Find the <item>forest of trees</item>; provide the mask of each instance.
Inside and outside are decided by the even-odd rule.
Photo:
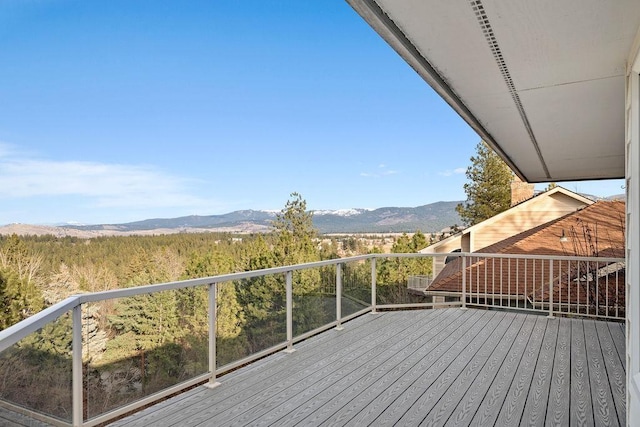
[[[95,238],[91,239],[9,236],[0,238],[0,330],[74,294],[182,280],[338,258],[338,247],[347,248],[354,254],[365,249],[351,238],[321,243],[301,195],[294,193],[275,220],[273,233],[241,236],[215,233]],[[126,402],[205,372],[208,368],[208,288],[203,286],[83,305],[86,415],[93,416]],[[285,341],[286,334],[284,274],[279,274],[217,284],[217,364],[222,365]],[[71,335],[70,318],[65,316],[3,354],[0,360],[0,397],[64,417],[68,413],[69,399]],[[332,265],[294,272],[294,335],[311,330],[335,320],[335,287],[336,267]],[[377,261],[378,300],[382,303],[418,300],[406,292],[407,276],[431,274],[430,259],[388,258]],[[345,263],[343,267],[343,315],[358,311],[370,302],[371,267],[368,261]],[[410,236],[405,234],[396,239],[391,251],[398,253],[416,252],[429,244],[427,238],[419,231]],[[371,248],[370,252],[382,252],[382,248]]]

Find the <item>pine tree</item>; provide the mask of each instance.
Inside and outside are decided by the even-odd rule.
[[[510,185],[513,177],[513,173],[503,160],[482,140],[476,147],[477,154],[470,159],[472,163],[467,169],[466,176],[470,182],[464,183],[464,190],[467,196],[467,202],[458,205],[456,209],[465,225],[469,226],[477,224],[509,208],[510,204]]]
[[[35,314],[43,308],[43,300],[38,288],[26,280],[21,278],[14,272],[4,269],[0,269],[0,330],[7,328],[31,315]]]
[[[275,252],[280,265],[290,265],[319,260],[319,254],[314,241],[318,234],[313,224],[313,218],[312,213],[307,211],[307,206],[306,202],[299,193],[294,192],[290,195],[292,199],[287,201],[285,207],[281,212],[277,214],[273,224],[277,238]]]

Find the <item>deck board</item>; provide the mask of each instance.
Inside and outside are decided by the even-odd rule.
[[[451,385],[433,407],[428,414],[418,414],[416,416],[422,415],[423,419],[422,424],[435,426],[442,425],[450,418],[454,411],[456,406],[473,383],[483,370],[493,353],[500,351],[500,347],[511,341],[517,329],[513,327],[513,323],[518,321],[522,322],[523,318],[517,319],[515,315],[511,314],[510,316],[503,316],[500,324],[486,341],[476,355],[468,362],[460,376]]]
[[[626,424],[626,407],[625,403],[626,393],[626,374],[622,363],[616,350],[612,335],[607,323],[601,322],[595,322],[595,326],[603,355],[608,380],[611,387],[611,391],[620,425]]]
[[[596,330],[595,321],[587,319],[584,323],[584,332],[586,345],[590,384],[593,403],[593,407],[598,409],[593,411],[594,423],[600,426],[620,426],[614,403],[610,385],[605,366],[603,354]],[[627,421],[625,420],[622,425]]]
[[[545,414],[548,400],[554,362],[556,345],[558,334],[559,321],[556,322],[547,322],[545,333],[540,352],[536,361],[536,366],[528,393],[520,424],[520,426],[535,427],[540,427],[545,425]]]
[[[527,316],[526,320],[515,341],[496,376],[471,423],[475,425],[494,425],[494,424],[506,398],[507,393],[521,359],[525,352],[526,346],[532,334],[537,321],[540,317]]]
[[[298,344],[293,354],[277,353],[219,378],[221,385],[213,389],[199,387],[113,423],[117,427],[222,425],[283,426],[303,425],[352,426],[369,425],[527,425],[622,425],[626,416],[625,394],[624,330],[619,323],[542,316],[515,312],[452,308],[448,309],[385,312],[365,315],[345,323],[343,331],[329,330]]]
[[[570,403],[571,407],[570,416],[570,426],[580,426],[595,425],[593,415],[590,385],[589,378],[589,368],[587,359],[584,329],[584,321],[572,318],[571,323],[571,382]]]
[[[436,377],[464,347],[468,339],[477,334],[494,314],[486,312],[478,315],[474,312],[466,324],[456,329],[455,333],[451,334],[431,351],[408,370],[402,373],[392,385],[382,390],[375,399],[362,402],[365,406],[355,405],[346,407],[346,417],[349,421],[347,425],[361,426],[372,424],[384,412],[393,405],[398,406],[404,406],[411,403],[411,394],[406,392],[408,388],[414,384],[419,377],[424,385]],[[345,424],[341,418],[332,417],[325,425],[340,425]]]
[[[532,382],[535,368],[539,357],[547,326],[549,322],[543,318],[538,318],[523,355],[512,382],[495,424],[497,426],[511,426],[519,424],[525,406],[528,393],[532,386]]]
[[[393,376],[394,372],[405,371],[411,360],[417,360],[421,354],[420,350],[425,342],[433,345],[439,341],[438,335],[449,326],[452,312],[444,315],[435,322],[430,323],[428,328],[418,329],[402,341],[409,340],[408,345],[403,349],[378,358],[380,363],[371,369],[364,365],[355,372],[354,378],[346,377],[321,391],[313,399],[293,408],[290,412],[277,419],[279,426],[287,426],[296,425],[306,418],[305,423],[316,425],[325,420],[327,415],[334,413],[365,390],[374,390],[376,382],[386,375]]]
[[[444,365],[445,369],[440,372],[437,369],[431,379],[427,374],[422,376],[402,394],[411,397],[408,401],[409,405],[395,405],[384,412],[379,419],[381,425],[390,425],[398,423],[398,425],[418,425],[423,421],[451,385],[460,381],[460,376],[470,361],[475,359],[494,331],[500,327],[502,316],[493,316],[487,323],[482,325],[479,333],[469,332],[473,335],[464,348],[459,351],[455,348],[452,354],[455,358]]]
[[[457,404],[457,406],[445,425],[452,426],[465,426],[469,424],[474,416],[478,408],[481,404],[493,380],[508,354],[526,319],[526,315],[518,315],[505,335],[491,355],[481,372],[476,378]]]
[[[571,336],[571,322],[564,319],[559,319],[560,321],[556,344],[555,359],[553,366],[552,377],[547,405],[546,424],[551,425],[564,426],[569,425],[570,405],[570,386],[571,362],[570,358]]]
[[[355,415],[366,416],[365,408],[385,391],[392,387],[404,374],[412,369],[423,369],[439,356],[437,350],[442,351],[445,346],[450,345],[460,336],[464,333],[465,329],[479,317],[481,313],[468,313],[462,316],[458,311],[446,326],[442,328],[433,328],[425,338],[418,350],[403,360],[393,368],[363,383],[357,388],[352,388],[340,396],[336,396],[329,405],[325,405],[307,420],[312,425],[319,425],[323,423],[332,424],[344,424]],[[352,408],[358,408],[355,412]]]

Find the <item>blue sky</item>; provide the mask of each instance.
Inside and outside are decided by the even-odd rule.
[[[241,209],[282,209],[292,191],[300,192],[311,209],[371,208],[387,206],[417,206],[438,201],[464,199],[465,172],[479,138],[344,1],[219,0],[213,1],[138,1],[2,0],[0,4],[0,199],[0,224],[115,223],[151,218],[219,214]],[[621,180],[561,184],[571,190],[603,196],[623,193]]]

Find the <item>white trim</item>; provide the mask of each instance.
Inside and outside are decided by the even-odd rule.
[[[627,234],[626,248],[627,310],[626,338],[627,360],[627,426],[636,425],[640,419],[640,389],[638,383],[640,379],[640,289],[638,285],[640,281],[640,27],[631,51],[630,51],[625,105],[626,115],[625,119],[626,131],[626,164],[627,222],[626,226]]]

